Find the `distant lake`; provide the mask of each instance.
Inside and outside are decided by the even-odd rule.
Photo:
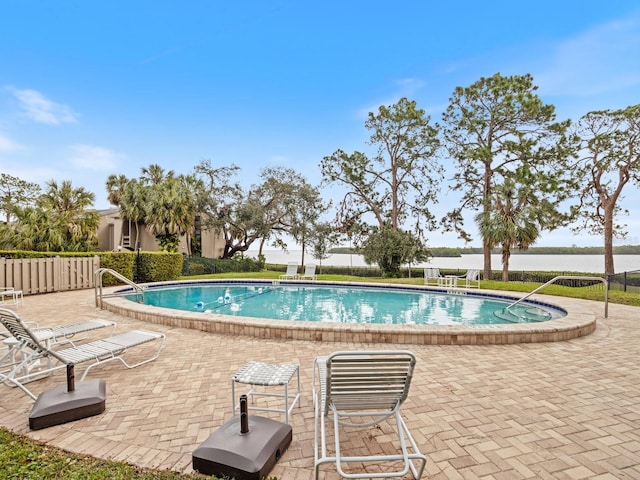
[[[509,271],[532,271],[547,271],[597,273],[604,273],[604,255],[548,255],[526,254],[513,254],[510,258]],[[471,254],[458,257],[435,257],[427,264],[420,264],[415,266],[429,266],[447,269],[456,269],[465,270],[471,268],[483,269],[483,254]],[[302,263],[301,250],[292,250],[287,253],[280,250],[266,250],[265,255],[267,263],[282,264],[293,262]],[[339,254],[332,254],[329,258],[322,261],[322,265],[363,267],[367,266],[361,255]],[[614,255],[615,272],[640,270],[640,255]],[[502,270],[501,256],[495,253],[492,257],[492,270]],[[306,252],[305,257],[305,263],[314,263],[319,264],[321,263]],[[257,251],[248,251],[247,256],[257,256]]]

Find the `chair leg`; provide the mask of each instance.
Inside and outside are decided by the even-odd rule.
[[[315,421],[314,430],[314,478],[317,480],[319,473],[319,469],[321,464],[334,461],[333,457],[327,457],[326,438],[326,418],[321,410],[320,394],[319,393],[318,398],[314,397],[314,423]]]
[[[54,366],[50,358],[46,358],[46,369],[33,371],[32,369],[36,363],[45,360],[42,356],[35,353],[29,353],[23,350],[18,353],[22,355],[22,359],[18,362],[12,364],[8,372],[0,371],[0,383],[11,386],[16,386],[33,399],[37,398],[24,384],[49,376],[56,370],[60,368],[59,366]]]
[[[417,445],[399,412],[396,412],[396,418],[401,447],[407,463],[412,473],[413,477],[417,480],[422,476],[427,460],[426,456],[420,452]],[[412,453],[407,450],[407,446],[405,440],[405,435],[411,447]],[[418,463],[417,468],[413,461],[414,460]]]
[[[323,456],[327,461],[333,460],[336,464],[337,471],[342,477],[350,479],[381,478],[401,477],[405,475],[410,471],[414,479],[417,480],[422,476],[427,460],[426,456],[420,452],[404,421],[401,416],[399,410],[394,413],[396,430],[399,440],[401,453],[396,455],[356,456],[341,456],[340,437],[339,429],[340,427],[339,415],[334,410],[333,414],[335,446],[335,458],[327,458],[325,453]],[[399,461],[403,462],[404,466],[400,471],[385,472],[349,473],[344,471],[343,465],[352,462],[364,463],[369,462],[379,463],[386,462],[397,462]],[[316,461],[316,478],[319,464]],[[322,436],[324,442],[324,431],[323,429]],[[322,423],[324,426],[324,417]]]

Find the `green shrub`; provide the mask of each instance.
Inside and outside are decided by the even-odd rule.
[[[133,278],[136,254],[128,251],[124,251],[120,252],[98,252],[97,254],[100,258],[100,264],[102,268],[108,268],[116,271],[130,280]],[[109,286],[116,285],[121,282],[106,272],[103,276],[103,286]]]
[[[206,274],[205,273],[204,265],[200,263],[195,263],[188,265],[188,274],[193,276]],[[187,262],[185,262],[185,265],[187,265]]]
[[[185,276],[190,276],[206,274],[226,273],[233,272],[258,272],[264,269],[264,262],[251,258],[237,255],[230,259],[213,259],[201,257],[186,257],[181,274]]]
[[[151,282],[175,280],[178,279],[181,273],[183,264],[183,255],[179,253],[157,252],[141,252],[138,258],[137,253],[135,261],[137,272],[137,282]]]
[[[179,278],[183,262],[183,255],[179,253],[157,252],[135,252],[124,251],[120,252],[99,252],[101,267],[113,269],[130,280],[141,283],[163,281],[175,280]],[[103,276],[103,285],[115,285],[121,283],[107,273]]]

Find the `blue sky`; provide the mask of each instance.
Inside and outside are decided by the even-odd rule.
[[[1,0],[0,25],[0,171],[42,184],[50,179],[71,180],[96,194],[96,208],[107,208],[105,180],[112,172],[137,178],[140,168],[155,163],[186,174],[202,159],[210,159],[214,165],[239,165],[243,184],[253,184],[261,167],[279,165],[294,168],[315,184],[320,182],[319,160],[338,149],[367,151],[366,114],[405,96],[415,101],[438,122],[455,87],[470,85],[483,76],[532,73],[543,101],[556,105],[558,119],[576,119],[591,110],[620,108],[640,103],[640,4],[635,0],[601,2],[592,0],[519,2],[335,1],[310,2],[296,1],[62,1]],[[601,238],[564,231],[544,234],[538,245],[601,245]],[[629,225],[628,243],[640,244],[637,187],[627,187],[625,205],[632,214],[622,220]],[[435,231],[428,237],[432,246],[462,244]],[[456,196],[444,190],[437,213],[457,203]]]

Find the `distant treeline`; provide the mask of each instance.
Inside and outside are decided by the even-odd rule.
[[[512,250],[512,254],[553,255],[604,255],[604,247],[581,247],[573,246],[571,247],[532,247],[525,251]],[[482,247],[432,247],[428,250],[433,257],[459,257],[464,254],[483,254]],[[614,254],[619,255],[640,255],[640,245],[622,245],[613,247]],[[359,253],[356,249],[344,247],[330,249],[330,253],[338,254]],[[492,253],[501,254],[500,249],[494,249]]]

